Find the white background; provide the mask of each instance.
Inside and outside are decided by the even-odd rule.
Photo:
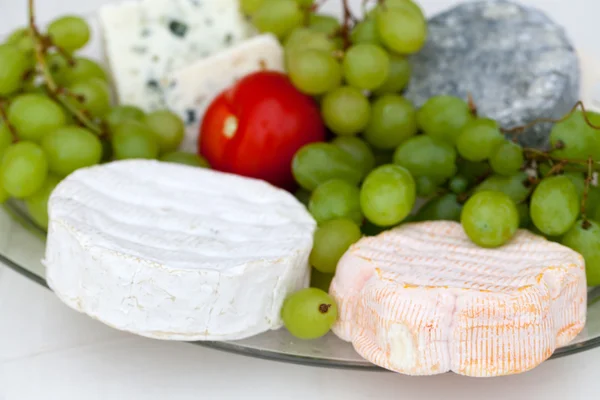
[[[341,399],[348,400],[374,398],[379,399],[511,400],[522,399],[596,399],[600,390],[600,349],[546,363],[529,373],[511,377],[490,379],[471,379],[450,374],[434,377],[412,378],[389,373],[330,370],[258,360],[211,350],[188,344],[153,341],[118,332],[65,307],[49,292],[0,265],[0,400],[93,400],[104,399],[117,400],[158,399],[162,400],[197,399]],[[597,0],[531,0],[522,2],[542,7],[556,20],[567,27],[576,46],[587,54],[600,58],[599,22],[600,4]],[[107,0],[38,0],[38,15],[42,21],[64,13],[88,13]],[[26,0],[0,0],[0,34],[24,23],[26,11]],[[429,15],[452,4],[453,0],[420,0]],[[328,9],[335,9],[340,0],[329,0]]]

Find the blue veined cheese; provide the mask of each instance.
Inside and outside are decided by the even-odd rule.
[[[167,78],[170,73],[200,59],[204,58],[229,47],[253,35],[253,31],[240,12],[237,0],[140,0],[105,6],[100,9],[99,15],[105,50],[105,55],[112,73],[113,82],[119,103],[135,105],[147,111],[165,108],[164,92],[167,86]]]
[[[49,223],[44,262],[48,284],[62,301],[73,308],[118,329],[157,339],[190,341],[197,340],[233,340],[245,338],[282,326],[280,311],[286,295],[308,286],[310,275],[309,259],[316,223],[304,206],[291,194],[263,181],[196,167],[150,160],[124,160],[78,170],[63,180],[53,192],[49,201]]]
[[[262,70],[284,71],[284,52],[276,37],[270,34],[262,34],[254,37],[238,44],[222,52],[196,62],[172,74],[169,79],[165,96],[168,107],[175,112],[186,122],[186,134],[181,146],[181,150],[192,152],[196,152],[200,126],[207,109],[215,98],[224,90],[248,74]]]

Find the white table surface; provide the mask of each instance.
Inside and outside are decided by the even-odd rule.
[[[600,390],[600,349],[548,362],[530,372],[518,376],[490,379],[471,379],[449,374],[433,377],[413,378],[387,373],[332,370],[279,363],[229,354],[188,344],[153,341],[116,331],[69,309],[57,300],[51,292],[0,265],[0,400],[59,400],[216,399],[368,399],[459,399],[463,400],[554,399],[584,400],[597,398]],[[600,58],[599,28],[597,18],[600,13],[600,0],[530,0],[522,2],[545,8],[552,17],[567,27],[577,47]],[[88,13],[107,0],[38,0],[38,14],[43,21],[65,13]],[[9,30],[25,22],[26,0],[0,0],[0,32]],[[426,12],[431,13],[453,4],[453,0],[421,0]],[[328,8],[334,9],[340,0],[329,0]]]

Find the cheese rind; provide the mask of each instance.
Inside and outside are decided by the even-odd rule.
[[[199,130],[205,113],[212,102],[220,93],[248,74],[263,70],[284,72],[284,58],[283,49],[276,37],[270,34],[263,34],[247,40],[214,55],[196,62],[173,73],[169,77],[166,93],[166,102],[169,108],[175,112],[185,121],[186,127],[185,137],[180,147],[183,151],[194,152],[198,150],[197,142],[199,135]]]
[[[287,295],[308,285],[310,271],[308,261],[316,224],[303,205],[290,194],[264,182],[199,168],[147,160],[128,160],[78,170],[60,183],[52,194],[49,203],[49,223],[45,259],[47,282],[61,300],[70,306],[116,328],[152,338],[174,340],[237,340],[282,327],[280,308]]]
[[[551,356],[555,349],[569,343],[585,326],[587,291],[583,258],[574,251],[525,231],[519,231],[511,242],[499,249],[482,249],[471,243],[459,223],[439,221],[404,225],[375,237],[365,238],[352,246],[339,262],[330,290],[338,306],[339,318],[332,330],[337,336],[352,343],[361,356],[379,366],[408,375],[429,375],[453,371],[459,374],[477,377],[501,376],[523,372],[533,368]]]

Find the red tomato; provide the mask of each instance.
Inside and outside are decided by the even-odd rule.
[[[291,162],[296,152],[303,146],[309,143],[325,140],[326,130],[317,104],[312,98],[298,91],[285,74],[271,71],[264,71],[248,75],[216,97],[207,110],[202,123],[198,145],[199,154],[205,157],[211,165],[216,170],[264,180],[276,186],[292,191],[296,186],[291,170]]]

